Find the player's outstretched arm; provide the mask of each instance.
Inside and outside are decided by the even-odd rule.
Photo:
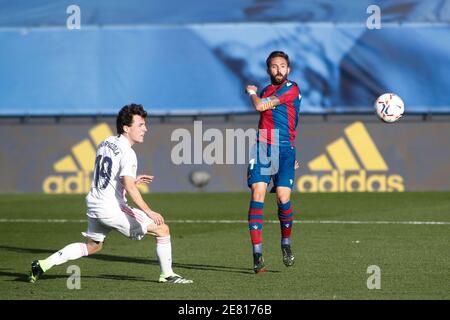
[[[141,194],[137,187],[136,183],[136,179],[130,176],[122,176],[123,180],[124,188],[135,204],[143,211],[158,225],[164,224],[164,219],[162,215],[150,209],[146,202],[143,199]]]
[[[253,85],[249,85],[246,87],[246,91],[249,95],[251,99],[253,105],[257,111],[262,112],[274,108],[281,103],[277,96],[272,96],[265,98],[261,99],[257,94],[257,87]]]

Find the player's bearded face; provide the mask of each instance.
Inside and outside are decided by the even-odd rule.
[[[287,73],[285,74],[281,74],[283,73],[279,72],[274,75],[271,74],[271,80],[272,84],[278,85],[283,83],[287,78]]]
[[[278,57],[276,57],[271,60],[270,68],[269,66],[268,72],[270,76],[272,84],[277,85],[281,84],[286,80],[289,73],[289,68],[287,62],[284,58]]]

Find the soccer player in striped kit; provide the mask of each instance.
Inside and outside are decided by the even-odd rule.
[[[294,265],[294,257],[291,247],[291,234],[293,219],[293,211],[290,196],[294,181],[296,156],[295,142],[296,130],[299,116],[301,97],[299,88],[295,82],[288,80],[290,69],[290,63],[288,55],[281,51],[273,51],[266,60],[268,74],[272,83],[265,87],[258,97],[256,85],[247,85],[246,90],[255,109],[260,112],[259,128],[257,142],[248,166],[248,185],[251,189],[251,199],[248,214],[248,222],[251,240],[253,246],[254,272],[258,273],[267,271],[262,254],[262,230],[264,218],[263,214],[264,200],[268,185],[272,178],[276,192],[281,234],[281,249],[284,264],[288,267]]]
[[[147,114],[142,105],[132,104],[123,107],[118,114],[116,121],[117,129],[117,135],[108,138],[98,145],[91,189],[86,198],[88,226],[87,231],[82,233],[87,239],[85,243],[71,243],[43,260],[32,261],[29,281],[33,283],[37,281],[40,276],[54,266],[99,252],[102,248],[105,240],[110,231],[116,230],[128,238],[134,240],[140,240],[147,234],[154,236],[156,240],[156,252],[161,270],[158,282],[183,284],[194,282],[174,273],[172,269],[172,249],[169,229],[161,214],[152,210],[143,199],[137,187],[138,183],[149,183],[153,180],[153,176],[143,175],[136,175],[137,167],[137,159],[136,154],[132,147],[137,143],[143,143],[147,128],[145,120]],[[126,195],[128,195],[140,209],[130,207],[127,203]]]

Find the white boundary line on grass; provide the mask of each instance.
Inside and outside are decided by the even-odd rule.
[[[294,223],[315,224],[364,224],[403,225],[450,225],[450,221],[367,221],[345,220],[295,220]],[[86,223],[88,219],[0,219],[0,223]],[[188,223],[209,224],[219,224],[248,223],[247,220],[166,220],[167,223],[183,223],[190,224]],[[266,220],[265,223],[279,223],[279,220]]]

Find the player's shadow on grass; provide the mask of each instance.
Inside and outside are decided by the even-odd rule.
[[[254,272],[248,268],[243,268],[227,266],[210,265],[202,264],[193,264],[179,263],[173,262],[173,268],[179,268],[211,271],[226,272],[237,273],[250,274],[254,274]],[[106,261],[111,262],[116,262],[135,263],[142,264],[159,265],[158,261],[154,259],[119,256],[98,253],[86,258]],[[47,255],[56,251],[52,249],[46,249],[26,248],[6,246],[0,246],[0,249],[3,249],[14,252],[40,254]],[[273,273],[278,273],[281,271],[273,270],[269,270],[266,272]]]
[[[82,278],[100,279],[113,280],[117,280],[124,281],[122,280],[134,281],[149,282],[149,280],[143,277],[128,276],[122,275],[103,274],[94,276],[84,275],[83,273]],[[8,281],[28,282],[28,274],[24,272],[25,273],[9,272],[0,270],[0,277],[14,277],[14,279]],[[40,278],[39,282],[48,280],[59,279],[68,279],[71,274],[63,275],[58,275],[46,274]],[[157,282],[156,280],[152,282]]]

